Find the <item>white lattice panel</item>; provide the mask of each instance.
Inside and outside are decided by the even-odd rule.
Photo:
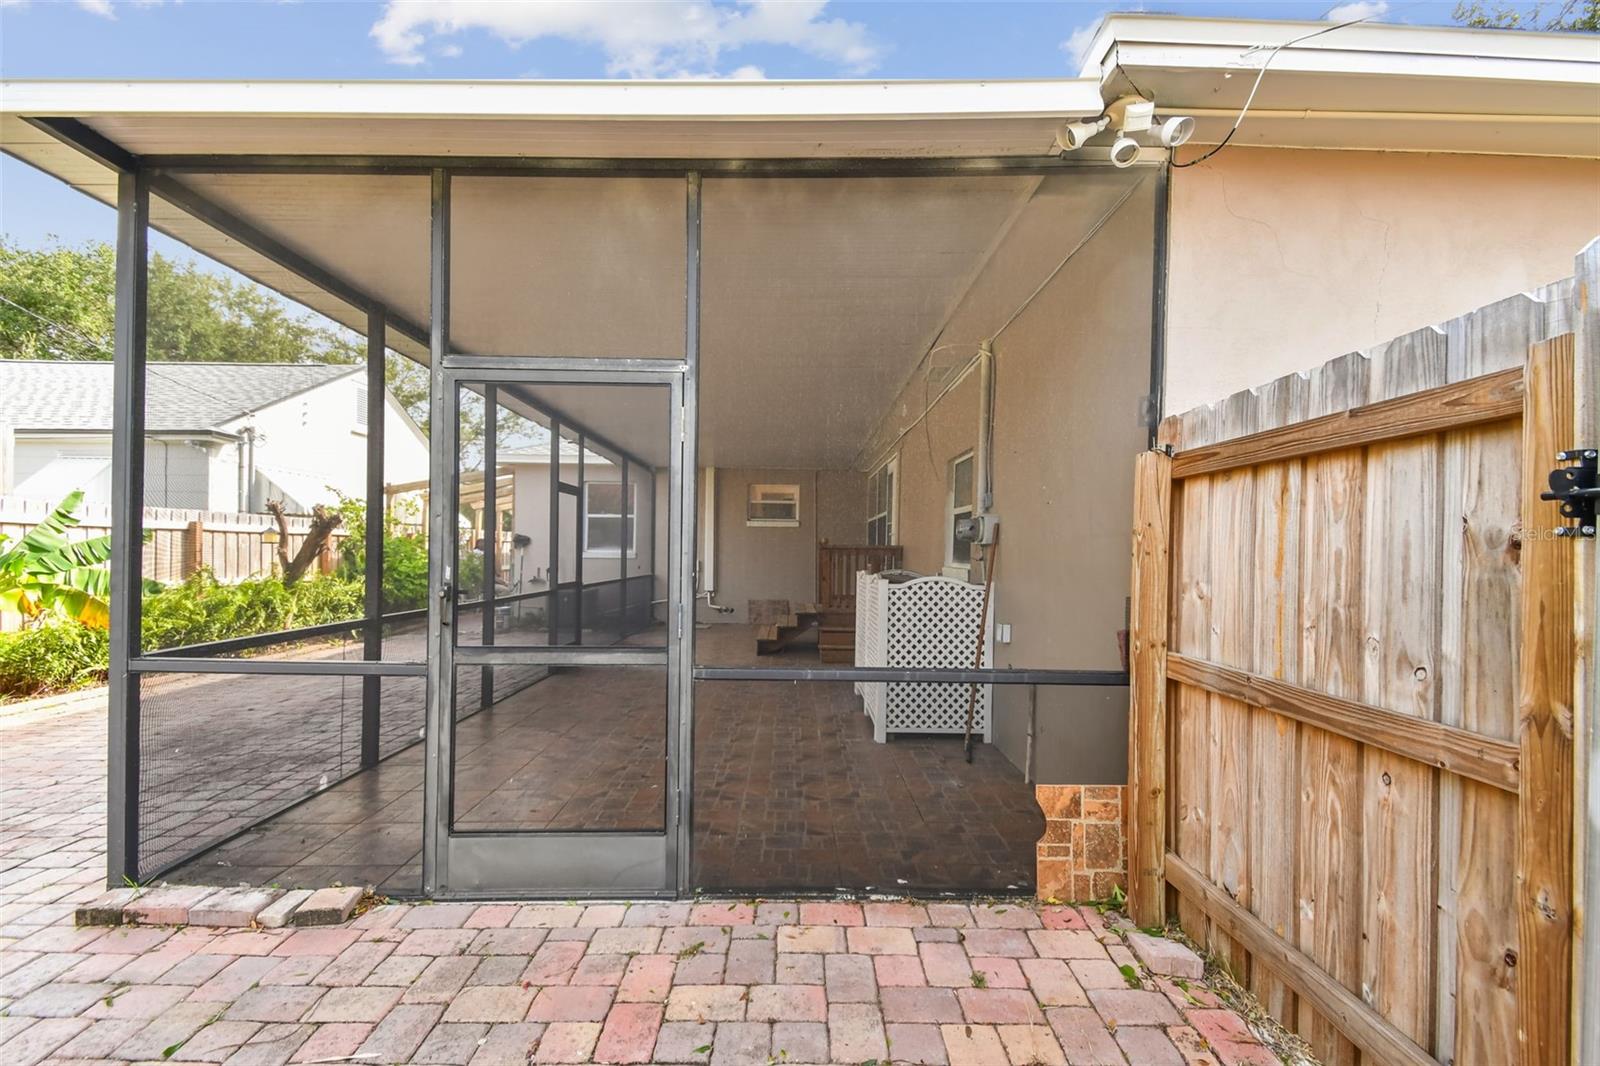
[[[983,586],[944,577],[932,577],[896,584],[863,574],[858,580],[857,665],[914,668],[970,668],[974,663],[983,599]],[[891,683],[858,685],[866,713],[872,717],[879,740],[889,733],[960,733],[964,731],[970,686],[954,684]],[[973,731],[991,740],[991,686],[978,686]],[[984,632],[984,666],[993,664],[992,632]]]
[[[884,642],[884,619],[886,612],[886,594],[890,584],[879,576],[863,571],[857,574],[856,628],[855,663],[859,666],[883,666],[886,661]],[[875,735],[881,740],[883,734],[885,695],[885,684],[877,682],[863,682],[855,685],[856,693],[862,697],[864,711],[874,722]]]

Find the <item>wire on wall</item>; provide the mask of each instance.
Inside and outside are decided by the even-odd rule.
[[[1191,167],[1203,162],[1215,155],[1225,148],[1242,124],[1251,106],[1267,70],[1279,53],[1288,48],[1313,38],[1353,25],[1365,22],[1378,17],[1378,12],[1370,15],[1325,27],[1282,43],[1272,48],[1260,69],[1240,113],[1222,141],[1194,160],[1181,163],[1175,162],[1170,165],[1176,169]],[[1257,46],[1241,54],[1246,55],[1262,46]]]
[[[1114,203],[1103,213],[1026,298],[1013,310],[993,333],[978,343],[978,349],[958,371],[950,376],[944,387],[930,400],[927,395],[929,382],[924,378],[924,402],[921,412],[878,451],[868,469],[876,469],[920,423],[925,425],[929,413],[981,362],[985,350],[992,350],[994,343],[1050,285],[1067,265],[1103,228],[1128,200],[1150,179],[1143,175],[1138,181],[1130,185]],[[925,431],[931,461],[932,454],[931,426]],[[958,347],[954,342],[931,349],[924,359],[941,348]],[[991,388],[990,401],[992,406],[994,393]],[[992,430],[992,416],[989,420]]]

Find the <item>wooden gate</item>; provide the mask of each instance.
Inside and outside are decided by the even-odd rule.
[[[1130,908],[1141,927],[1176,919],[1327,1063],[1547,1064],[1573,1059],[1574,810],[1579,667],[1593,652],[1575,583],[1580,558],[1592,572],[1594,542],[1558,536],[1558,505],[1539,500],[1559,450],[1600,442],[1576,439],[1575,424],[1593,425],[1573,377],[1577,357],[1594,391],[1592,339],[1575,355],[1588,286],[1567,283],[1511,299],[1167,421],[1160,449],[1138,458],[1134,541],[1130,777]]]

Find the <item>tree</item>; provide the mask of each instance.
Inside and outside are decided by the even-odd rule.
[[[365,340],[346,328],[298,308],[268,290],[236,276],[221,274],[156,253],[150,258],[147,336],[148,358],[153,361],[204,361],[268,363],[360,363],[366,356]],[[0,237],[0,359],[105,360],[112,358],[115,253],[107,242],[91,242],[79,247],[24,248]],[[429,380],[426,370],[405,356],[388,353],[385,377],[393,393],[411,416],[426,430]]]
[[[1452,16],[1455,21],[1472,27],[1553,31],[1600,33],[1600,0],[1555,0],[1551,2],[1536,2],[1530,5],[1491,4],[1476,0],[1460,0]]]
[[[320,504],[314,505],[309,529],[298,551],[291,557],[288,550],[290,532],[285,510],[282,501],[268,500],[264,506],[275,518],[279,533],[276,551],[281,571],[281,580],[286,587],[294,585],[315,562],[342,520],[340,512]]]
[[[114,297],[114,253],[110,245],[100,242],[79,248],[55,247],[44,250],[22,249],[0,237],[0,357],[27,359],[110,359]]]

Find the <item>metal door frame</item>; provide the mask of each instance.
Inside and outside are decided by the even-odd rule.
[[[683,797],[688,776],[689,698],[688,665],[692,660],[692,631],[684,625],[685,549],[693,551],[692,529],[684,524],[693,507],[685,507],[686,375],[675,371],[539,369],[540,360],[507,359],[504,368],[444,367],[438,377],[445,391],[443,417],[432,422],[433,497],[429,512],[453,518],[460,477],[457,460],[460,394],[462,385],[571,384],[599,387],[641,385],[668,389],[669,414],[667,647],[457,646],[451,608],[454,578],[447,577],[451,531],[433,530],[439,550],[430,550],[430,609],[424,809],[423,885],[425,894],[441,898],[620,896],[674,896],[687,869],[688,819]],[[454,744],[454,683],[458,665],[666,666],[664,827],[662,831],[459,831],[451,828]]]

